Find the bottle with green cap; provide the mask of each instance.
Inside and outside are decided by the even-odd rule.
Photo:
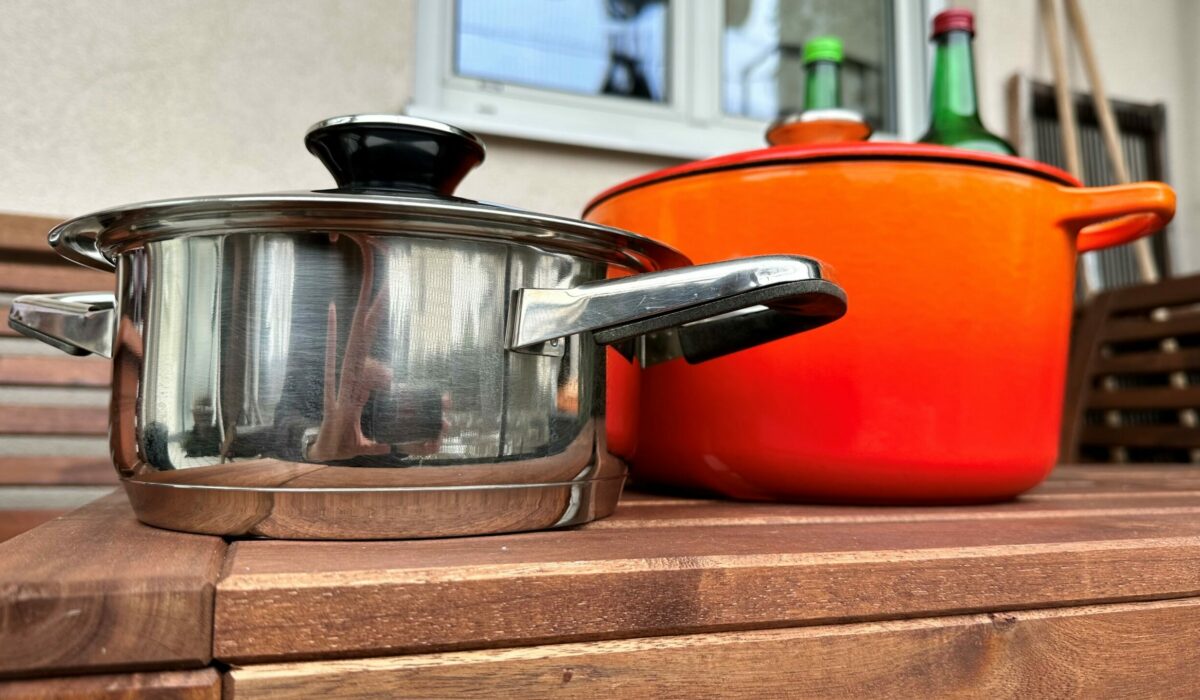
[[[805,111],[842,108],[842,101],[840,79],[840,67],[843,57],[843,47],[840,38],[832,36],[824,36],[811,39],[803,45],[803,60],[805,67]]]
[[[768,128],[766,138],[771,145],[788,145],[864,141],[871,135],[871,128],[857,111],[842,109],[840,68],[843,58],[842,40],[833,36],[811,38],[804,46],[803,55],[805,70],[805,103],[802,113],[785,113]]]
[[[940,12],[933,20],[932,40],[935,44],[934,73],[931,100],[931,125],[919,142],[958,147],[1006,155],[1016,155],[1015,150],[1003,139],[987,130],[983,124],[978,111],[972,44],[974,33],[974,16],[970,10],[955,8]]]

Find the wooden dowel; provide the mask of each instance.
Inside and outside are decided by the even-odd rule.
[[[1090,35],[1077,0],[1064,0],[1068,22],[1083,61],[1090,85],[1101,130],[1114,172],[1117,183],[1127,183],[1131,181],[1123,152],[1120,145],[1118,132],[1103,79],[1099,71]]]
[[[1118,130],[1102,77],[1100,73],[1093,46],[1078,0],[1064,0],[1069,24],[1081,54],[1088,77],[1102,133],[1116,180],[1123,184],[1131,181],[1123,150],[1120,143]],[[1157,282],[1160,277],[1148,239],[1144,237],[1133,242],[1135,254],[1142,280],[1148,283]],[[1044,6],[1051,0],[1042,0]]]
[[[1070,81],[1065,48],[1059,26],[1053,0],[1040,0],[1041,18],[1051,53],[1052,65],[1054,76],[1058,114],[1067,169],[1071,174],[1082,181],[1083,173],[1074,108],[1070,92]]]

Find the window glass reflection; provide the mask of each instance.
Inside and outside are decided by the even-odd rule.
[[[667,101],[666,61],[668,21],[668,0],[457,0],[455,60],[455,72],[460,76],[580,94],[609,95],[658,102]]]
[[[845,107],[861,111],[877,130],[895,131],[892,66],[894,53],[890,42],[891,4],[890,0],[725,0],[722,46],[722,107],[725,114],[769,121],[783,113],[803,110],[804,78],[802,55],[804,42],[819,35],[834,35],[842,39],[846,51],[841,72],[843,100]]]

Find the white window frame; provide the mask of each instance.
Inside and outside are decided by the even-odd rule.
[[[655,155],[692,159],[764,146],[762,121],[722,114],[720,93],[721,35],[723,23],[723,0],[675,0],[669,8],[669,103],[654,103],[605,95],[577,95],[455,75],[453,62],[455,1],[449,0],[419,0],[416,30],[413,95],[407,113],[448,122],[480,133]],[[945,7],[945,0],[893,0],[896,102],[898,133],[878,133],[875,139],[914,140],[926,129],[928,115],[927,93],[930,56],[927,40],[930,18]]]

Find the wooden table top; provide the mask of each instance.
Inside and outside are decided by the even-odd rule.
[[[963,693],[1142,694],[1200,692],[1200,526],[1200,467],[1134,466],[1060,467],[1043,486],[1015,502],[983,506],[876,508],[736,503],[629,493],[614,517],[567,531],[440,540],[372,542],[233,541],[157,530],[136,523],[122,494],[112,495],[0,545],[0,677],[18,679],[0,692],[62,695],[67,689],[178,690],[196,697],[301,695],[423,697],[593,697],[756,696],[781,692],[818,696],[878,693],[881,688],[916,696]]]

